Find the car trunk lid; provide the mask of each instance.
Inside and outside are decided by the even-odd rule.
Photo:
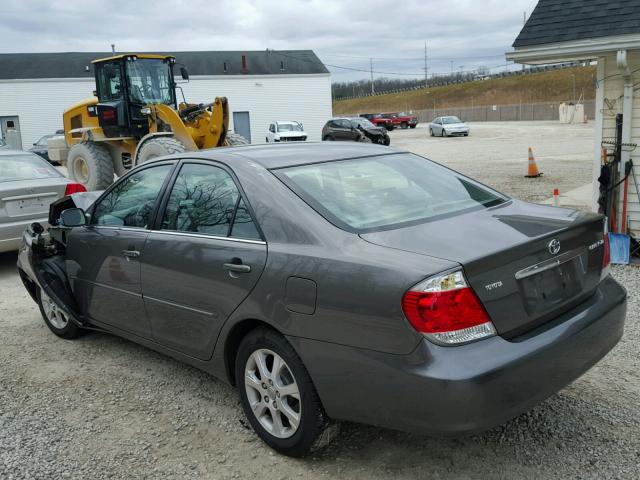
[[[49,179],[40,179],[36,181],[29,180],[0,183],[0,223],[7,222],[15,222],[23,220],[46,218],[48,215],[49,205],[55,200],[63,195],[65,190],[65,185],[60,178],[51,178]]]
[[[512,200],[496,207],[468,212],[398,229],[361,234],[363,239],[376,244],[442,258],[461,264],[468,281],[484,305],[500,335],[509,338],[519,335],[563,313],[592,294],[600,280],[604,247],[602,217],[594,214],[531,204]]]

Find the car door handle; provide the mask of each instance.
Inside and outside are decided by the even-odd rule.
[[[234,272],[243,273],[248,273],[251,271],[251,267],[248,265],[241,264],[235,263],[224,263],[223,266],[224,269]]]
[[[136,258],[140,257],[140,252],[136,250],[123,250],[122,253],[122,255],[128,258]]]

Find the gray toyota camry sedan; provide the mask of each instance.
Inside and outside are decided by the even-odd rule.
[[[602,215],[520,202],[418,155],[375,144],[304,143],[252,146],[187,153],[146,162],[118,180],[83,212],[68,198],[53,205],[48,233],[36,224],[26,230],[18,264],[21,277],[53,333],[70,340],[90,329],[110,332],[192,364],[237,387],[248,422],[268,445],[287,455],[300,456],[330,440],[339,419],[399,429],[442,434],[470,433],[500,424],[526,410],[581,376],[614,347],[622,335],[626,309],[626,291],[608,274],[609,253]]]

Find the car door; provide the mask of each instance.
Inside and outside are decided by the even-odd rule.
[[[154,230],[150,233],[142,260],[142,288],[146,309],[150,320],[154,340],[163,345],[204,361],[211,357],[219,331],[227,318],[248,295],[260,277],[266,261],[267,247],[252,216],[249,206],[231,171],[221,164],[188,160],[183,162],[173,184],[164,201],[165,205]]]
[[[95,322],[99,322],[150,339],[150,329],[145,312],[140,281],[140,260],[144,256],[145,244],[162,189],[168,179],[175,162],[153,165],[134,172],[117,183],[99,199],[89,212],[90,217],[87,226],[73,229],[67,239],[66,264],[69,280],[81,312]]]
[[[440,118],[436,118],[433,122],[432,126],[432,130],[434,134],[435,135],[440,135],[442,130],[441,124],[441,120]]]
[[[352,129],[351,122],[345,119],[336,120],[338,127],[339,134],[338,139],[345,141],[353,141],[353,133]]]

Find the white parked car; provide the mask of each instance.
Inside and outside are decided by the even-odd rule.
[[[459,135],[468,136],[470,131],[469,127],[457,117],[453,116],[445,116],[436,118],[432,121],[429,127],[430,135],[433,136],[440,136],[444,137],[448,136]]]
[[[266,138],[266,143],[273,142],[298,141],[306,141],[307,135],[301,122],[293,121],[275,121],[270,124]]]

